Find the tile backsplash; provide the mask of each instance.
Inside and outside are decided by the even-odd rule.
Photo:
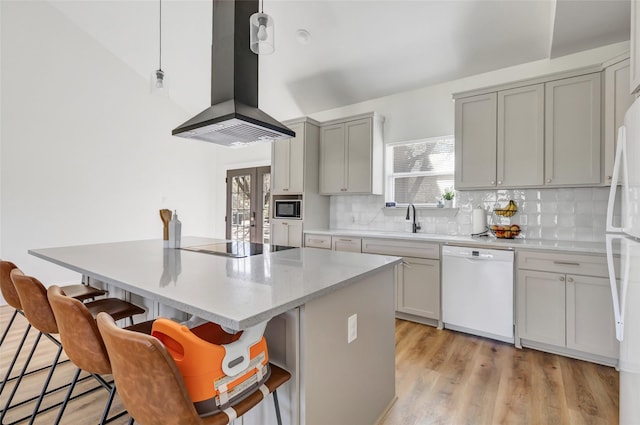
[[[522,229],[520,237],[531,239],[591,241],[604,241],[606,214],[609,191],[608,187],[588,188],[534,189],[478,191],[457,191],[453,206],[458,209],[457,213],[447,209],[417,208],[417,221],[421,224],[421,233],[467,236],[472,233],[472,208],[480,206],[487,210],[488,223],[505,224],[519,224]],[[334,229],[410,232],[411,224],[405,220],[406,208],[384,208],[384,196],[370,195],[359,196],[331,196],[330,227]],[[498,217],[490,212],[497,206],[505,206],[511,198],[518,206],[518,212],[511,218]],[[614,222],[619,223],[619,213],[614,218]],[[619,211],[619,200],[616,200],[616,211]]]

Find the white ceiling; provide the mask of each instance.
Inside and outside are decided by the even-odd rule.
[[[264,11],[274,17],[276,32],[276,53],[260,58],[260,96],[268,96],[271,104],[280,96],[294,104],[303,115],[407,90],[536,60],[564,55],[629,39],[629,0],[372,0],[264,0]],[[211,2],[207,0],[163,0],[163,67],[171,85],[171,97],[191,115],[209,105],[210,87]],[[143,77],[147,79],[158,63],[158,0],[89,1],[49,0],[56,8]],[[313,38],[304,46],[297,41],[295,31],[301,28],[308,30]],[[284,112],[267,111],[277,117]]]

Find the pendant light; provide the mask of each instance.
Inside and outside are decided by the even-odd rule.
[[[162,94],[166,95],[167,89],[167,83],[165,79],[165,74],[162,68],[162,0],[159,0],[159,65],[158,69],[152,72],[151,77],[151,94]]]
[[[275,49],[274,40],[274,22],[272,18],[263,12],[263,0],[261,1],[261,11],[258,13],[254,13],[250,18],[250,48],[254,53],[263,55],[273,53]]]

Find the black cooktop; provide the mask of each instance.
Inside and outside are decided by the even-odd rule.
[[[295,247],[269,244],[254,243],[239,241],[230,241],[211,244],[188,247],[183,247],[182,249],[191,251],[236,258],[242,258],[254,255],[259,255],[268,252],[272,252],[291,249]]]

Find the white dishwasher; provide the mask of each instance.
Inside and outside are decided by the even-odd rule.
[[[446,328],[508,342],[514,343],[514,310],[513,306],[514,270],[514,253],[510,250],[498,250],[444,245],[442,249],[442,285],[443,321]]]

